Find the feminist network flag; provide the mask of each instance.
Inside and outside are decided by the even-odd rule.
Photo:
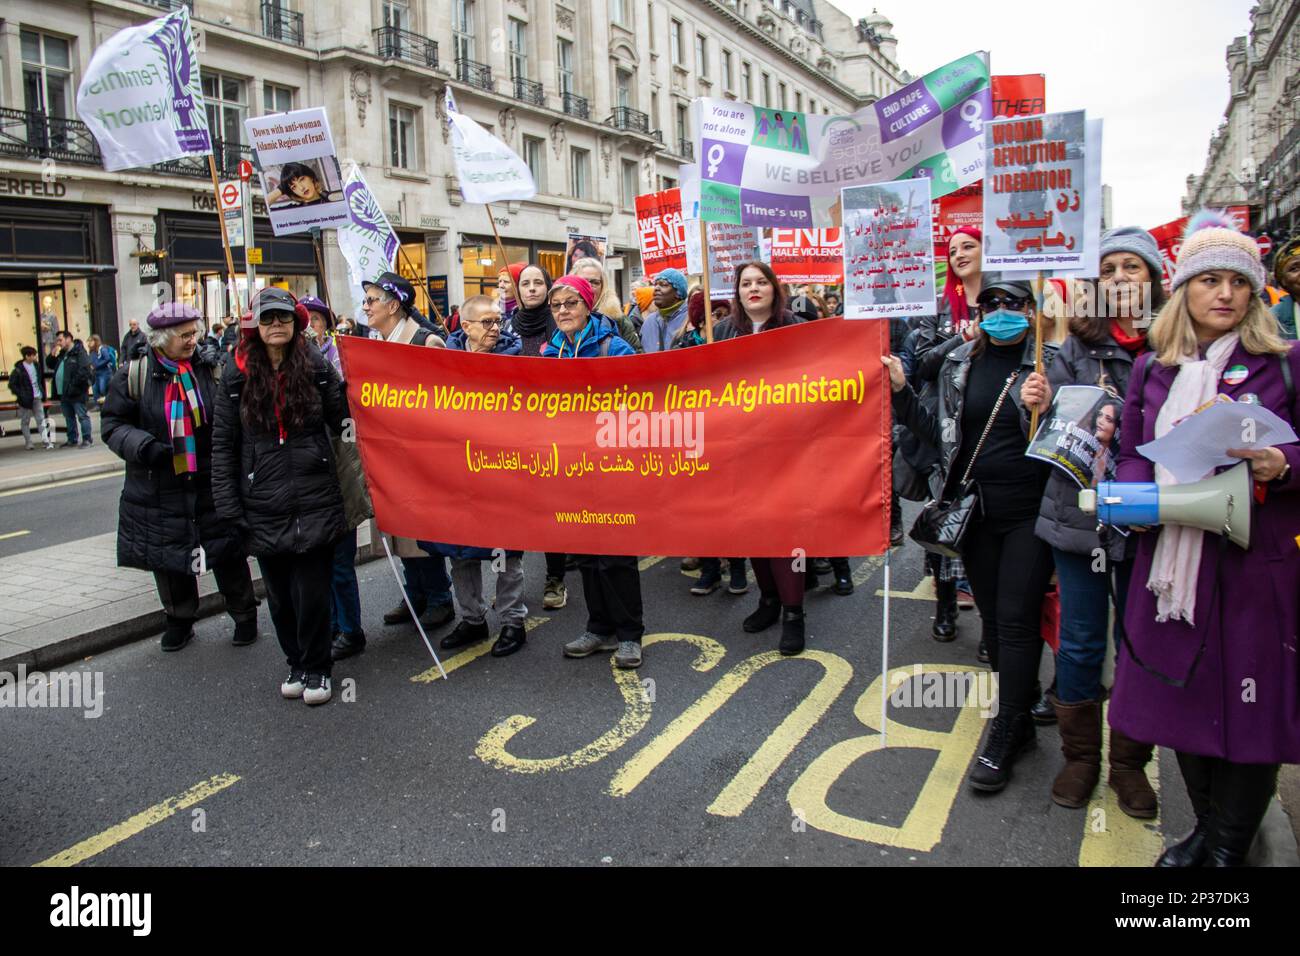
[[[451,129],[454,160],[462,194],[466,202],[487,203],[503,200],[529,199],[536,195],[536,187],[530,169],[509,146],[492,135],[471,118],[458,112],[451,86],[445,87],[445,104],[448,122]]]
[[[141,167],[188,156],[210,154],[211,143],[200,82],[200,74],[187,7],[180,5],[172,14],[117,32],[95,51],[77,93],[77,112],[93,133],[102,150],[105,170]]]
[[[840,190],[845,187],[920,177],[931,178],[935,199],[983,177],[983,122],[993,117],[987,54],[976,53],[951,62],[851,115],[808,114],[707,97],[696,102],[696,155],[700,157],[701,219],[745,225],[800,228],[841,226]]]
[[[357,166],[351,164],[343,192],[349,218],[337,231],[338,246],[347,263],[349,275],[349,283],[355,308],[359,313],[362,308],[365,294],[361,284],[392,268],[399,244],[398,238]]]

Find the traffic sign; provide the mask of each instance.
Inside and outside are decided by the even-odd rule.
[[[1267,257],[1273,249],[1273,243],[1270,237],[1265,233],[1261,233],[1255,240],[1259,248],[1261,258]]]
[[[241,181],[245,182],[249,182],[252,176],[253,169],[251,161],[245,160],[240,160],[238,167],[238,171]]]
[[[262,249],[259,247],[250,247],[246,249],[246,260],[249,264],[256,265],[261,265],[263,261],[262,254]]]
[[[236,181],[227,181],[219,183],[218,192],[221,211],[240,208],[242,192],[240,183]]]

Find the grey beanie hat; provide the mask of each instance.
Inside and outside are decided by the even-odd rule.
[[[1144,260],[1150,269],[1153,280],[1158,281],[1163,271],[1163,262],[1157,242],[1150,233],[1136,226],[1127,226],[1109,230],[1102,236],[1099,257],[1103,258],[1109,254],[1117,252],[1131,252]]]

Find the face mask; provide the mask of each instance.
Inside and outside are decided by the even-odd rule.
[[[996,341],[1006,341],[1015,338],[1029,328],[1029,321],[1023,313],[1015,312],[1005,309],[999,309],[983,317],[979,327],[988,334],[990,338]]]

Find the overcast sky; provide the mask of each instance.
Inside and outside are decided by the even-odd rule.
[[[993,73],[1045,73],[1048,111],[1084,110],[1104,120],[1103,181],[1112,186],[1115,224],[1152,227],[1178,218],[1187,174],[1202,173],[1210,136],[1222,120],[1229,94],[1224,51],[1234,37],[1247,34],[1252,0],[1094,0],[1089,4],[996,0],[832,0],[856,20],[877,8],[892,21],[901,65],[916,77],[971,51],[988,49]]]

